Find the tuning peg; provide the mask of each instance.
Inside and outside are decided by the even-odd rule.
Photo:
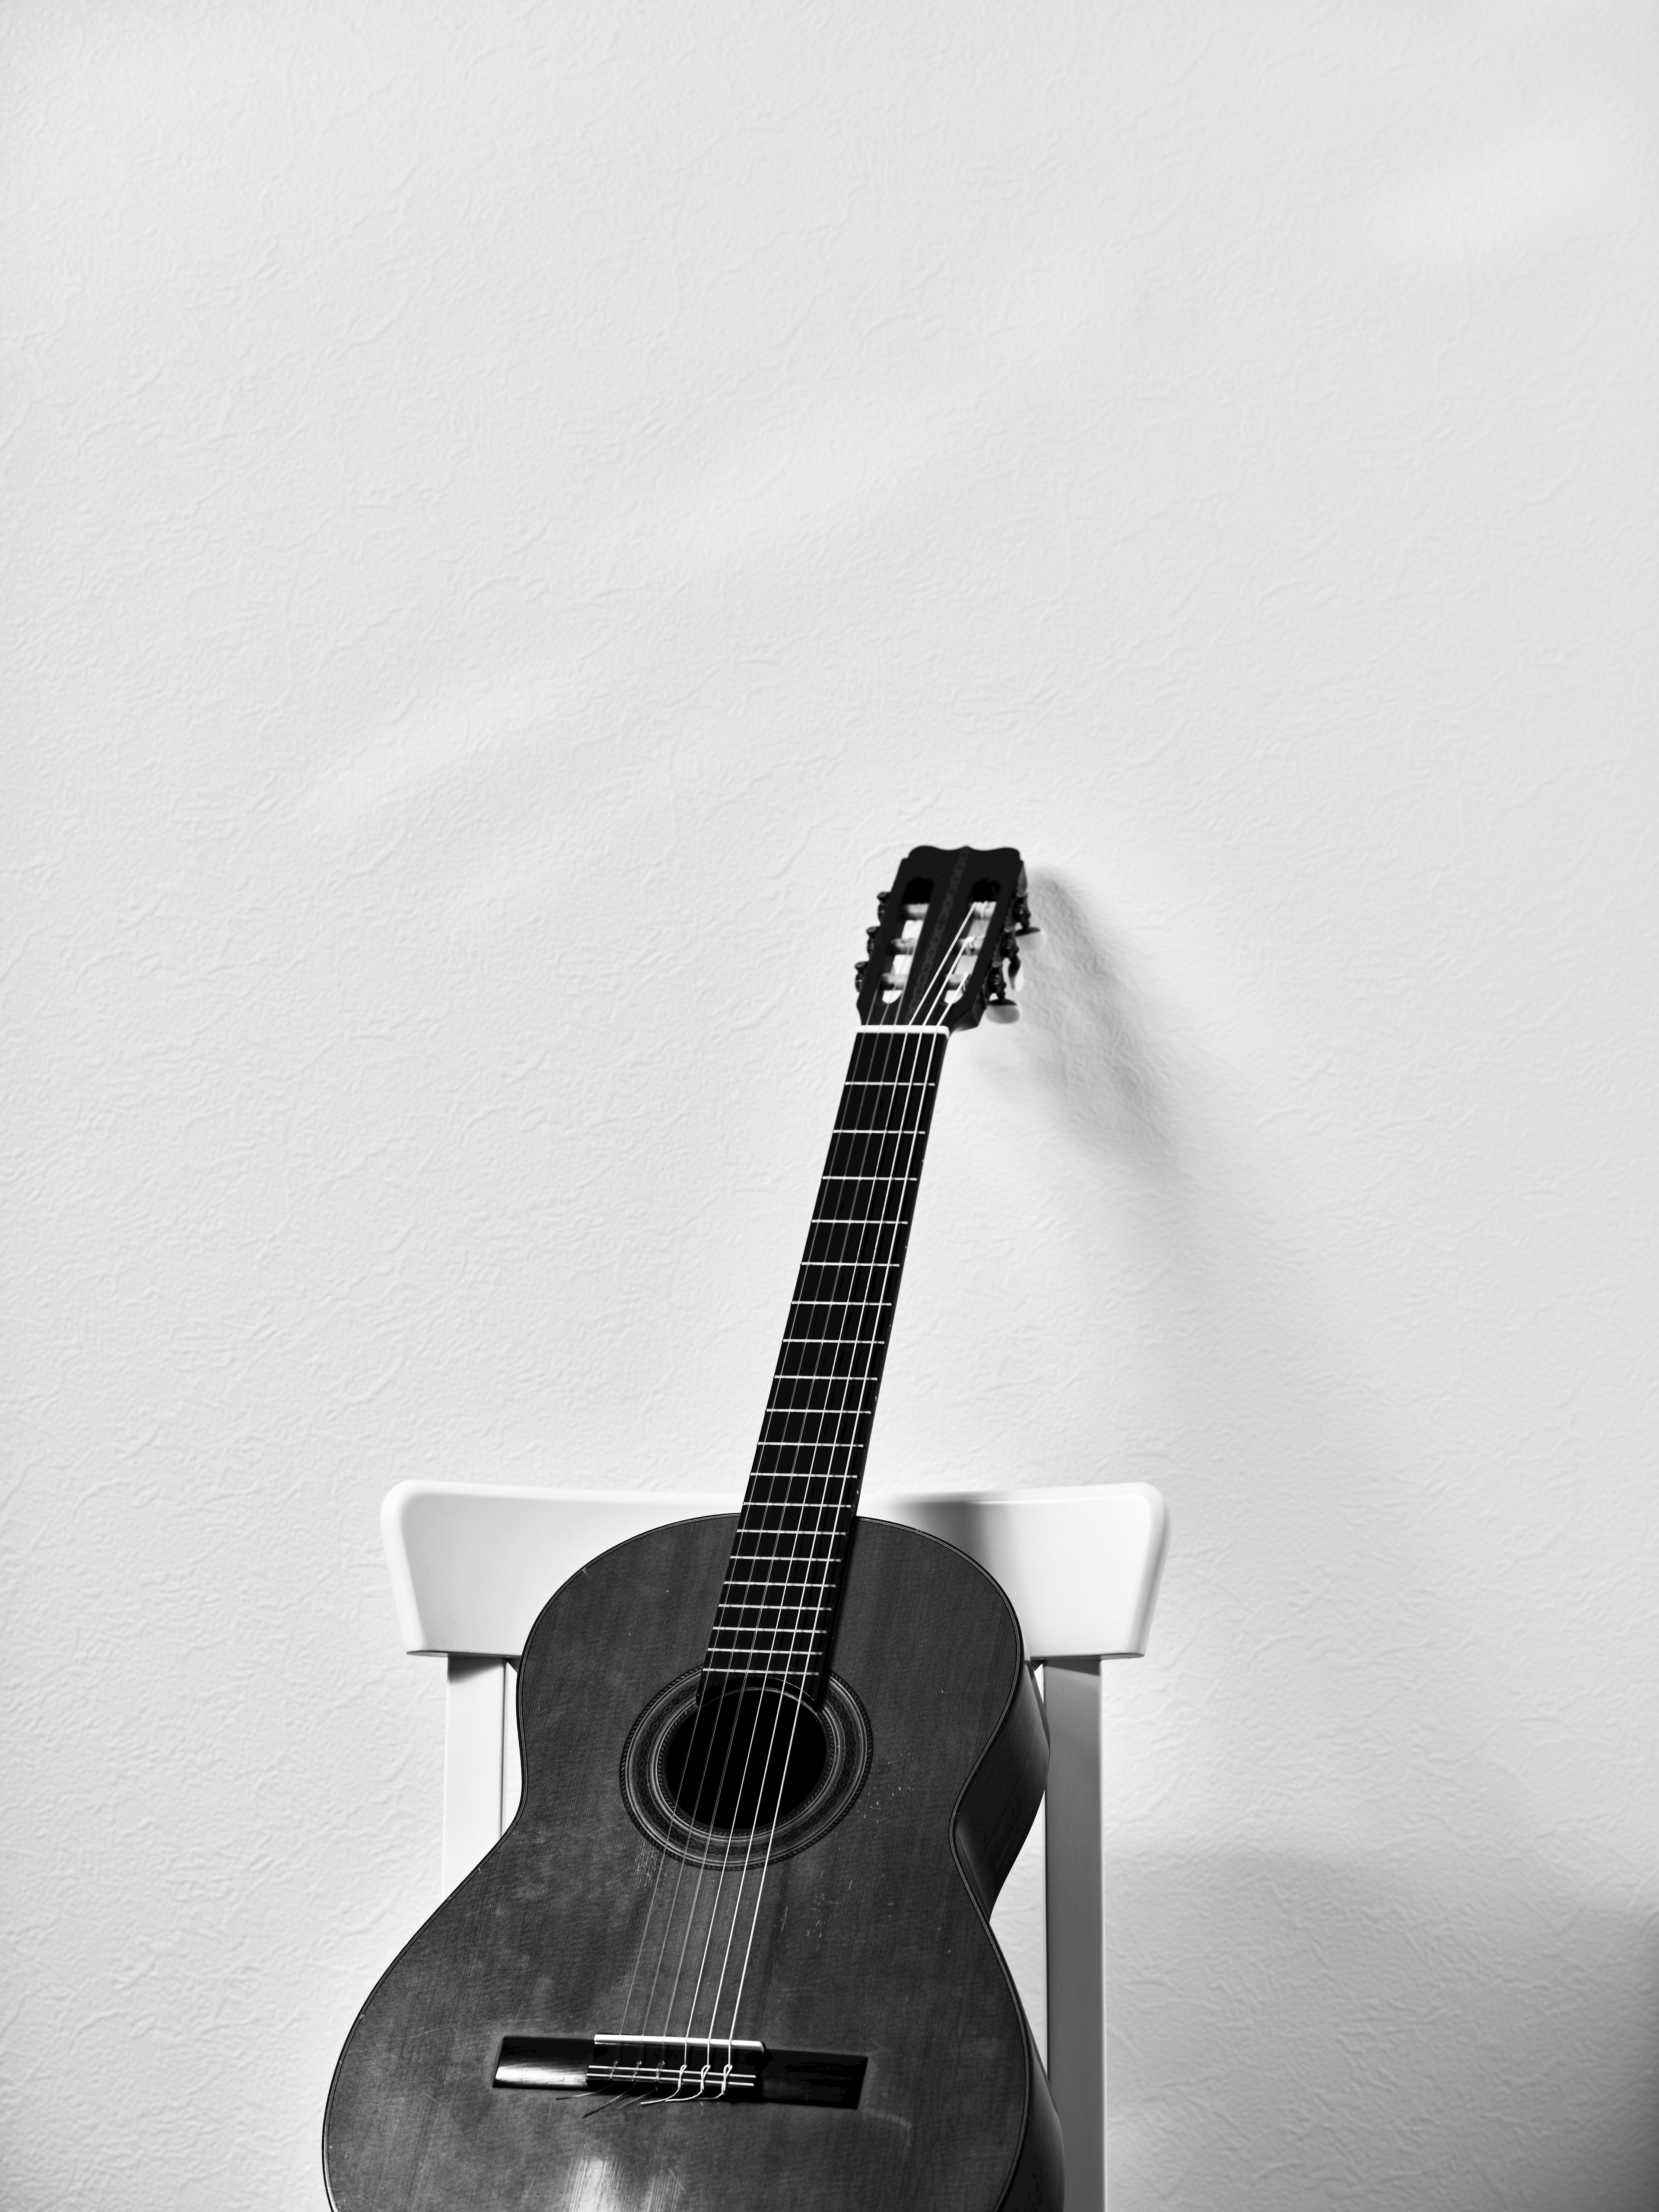
[[[1040,926],[1034,922],[1030,915],[1028,898],[1022,891],[1012,901],[1009,914],[1009,932],[1017,937],[1041,933]]]
[[[1012,981],[1019,967],[1019,956],[1012,937],[1005,933],[987,975],[983,1011],[986,1019],[1006,1023],[1019,1019],[1019,1008],[1011,996]]]

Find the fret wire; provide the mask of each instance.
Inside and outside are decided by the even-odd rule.
[[[787,1332],[781,1342],[800,1341],[822,1341],[836,1343],[849,1350],[866,1347],[884,1340],[868,1333],[859,1335],[841,1334],[820,1336],[793,1331]],[[822,1306],[830,1302],[817,1301],[813,1304]]]
[[[758,1537],[800,1534],[799,1516],[804,1514],[848,1515],[855,1511],[855,1495],[842,1495],[832,1500],[827,1498],[800,1500],[752,1499],[746,1497],[740,1516],[739,1534]],[[758,1480],[774,1480],[775,1470],[761,1470]],[[786,1516],[768,1525],[760,1516],[766,1515]],[[852,1490],[856,1493],[856,1479],[852,1480]]]
[[[710,1650],[714,1650],[714,1637],[737,1637],[740,1639],[747,1639],[752,1650],[760,1650],[758,1637],[789,1637],[793,1644],[817,1644],[829,1632],[822,1621],[816,1621],[808,1628],[747,1628],[744,1626],[736,1626],[732,1628],[721,1628],[718,1620],[710,1632]],[[723,1659],[730,1659],[733,1653],[723,1650],[718,1654]],[[791,1656],[799,1656],[799,1652],[792,1652]]]
[[[827,1259],[810,1260],[803,1259],[796,1278],[798,1285],[806,1275],[828,1273],[842,1274],[892,1275],[900,1272],[901,1263],[896,1259]]]
[[[750,1481],[775,1480],[786,1475],[793,1479],[818,1479],[822,1474],[848,1486],[845,1492],[833,1499],[817,1497],[797,1500],[752,1498],[747,1492],[740,1513],[739,1534],[774,1535],[801,1535],[804,1516],[844,1515],[854,1513],[861,1476],[854,1468],[832,1469],[760,1468],[751,1471]],[[773,1444],[762,1447],[767,1452],[831,1450],[843,1452],[861,1461],[863,1452],[851,1453],[848,1447]],[[765,1525],[758,1516],[764,1514],[784,1516]]]
[[[761,1465],[762,1455],[787,1451],[830,1452],[853,1455],[862,1448],[872,1415],[869,1411],[846,1407],[771,1407],[765,1416],[751,1473],[756,1476],[781,1477],[848,1474],[852,1470],[813,1467]],[[840,1425],[850,1421],[855,1432],[850,1437],[829,1437],[787,1433],[792,1425],[799,1430],[809,1424]]]
[[[804,1590],[818,1585],[808,1578],[803,1578],[799,1583],[763,1577],[729,1577],[722,1589],[720,1603],[728,1602],[728,1593],[740,1589],[759,1589],[773,1594],[793,1589]],[[762,1601],[754,1599],[731,1599],[732,1603],[741,1607],[761,1605]]]
[[[781,1611],[799,1613],[803,1624],[810,1613],[823,1608],[822,1605],[806,1603],[805,1595],[809,1589],[824,1592],[823,1605],[833,1606],[832,1585],[820,1577],[800,1584],[772,1584],[774,1593],[786,1593],[781,1602],[750,1598],[721,1599],[715,1624],[715,1632],[726,1635],[744,1632],[744,1616],[754,1613]],[[806,1633],[805,1625],[782,1632]]]
[[[843,1494],[832,1498],[827,1492],[798,1498],[750,1495],[745,1498],[744,1507],[766,1511],[790,1511],[798,1507],[827,1508],[832,1511],[851,1510],[851,1500]],[[795,1482],[834,1482],[845,1487],[856,1486],[850,1470],[805,1470],[756,1469],[751,1478],[751,1483]]]
[[[803,1533],[798,1521],[785,1521],[769,1527],[745,1513],[736,1533],[736,1537],[755,1540],[789,1537],[799,1538]],[[757,1512],[784,1513],[798,1516],[808,1512],[827,1512],[831,1516],[849,1516],[856,1510],[851,1498],[833,1504],[808,1502],[797,1507],[770,1502],[756,1508]],[[813,1540],[831,1531],[821,1526],[813,1530],[808,1540]]]
[[[809,1622],[805,1616],[823,1614],[832,1609],[832,1601],[794,1607],[783,1605],[774,1607],[746,1606],[736,1610],[757,1615],[797,1612],[804,1618],[795,1626],[769,1626],[758,1618],[752,1622],[746,1620],[724,1626],[717,1620],[711,1631],[711,1648],[714,1638],[743,1638],[757,1632],[799,1638],[819,1634],[821,1624],[815,1619]]]
[[[743,1552],[738,1548],[746,1540],[752,1546],[765,1539],[790,1536],[799,1533],[783,1528],[769,1530],[760,1529],[751,1527],[738,1528],[734,1536],[733,1559],[751,1560],[782,1559],[787,1555],[774,1550],[750,1549]],[[846,1532],[839,1529],[821,1528],[814,1530],[807,1540],[811,1546],[825,1540],[836,1541]],[[807,1557],[816,1561],[817,1554],[809,1553]],[[799,1557],[795,1553],[790,1553],[789,1558]]]
[[[835,1599],[829,1595],[809,1601],[806,1592],[823,1589],[823,1583],[817,1580],[796,1585],[763,1585],[774,1593],[768,1598],[722,1598],[719,1610],[726,1625],[717,1619],[714,1632],[728,1635],[743,1632],[748,1616],[787,1613],[797,1616],[798,1623],[805,1624],[809,1617],[831,1609]],[[799,1628],[787,1632],[802,1632]]]
[[[734,1547],[746,1540],[752,1545],[781,1538],[799,1538],[800,1531],[788,1528],[763,1528],[750,1523],[738,1529],[734,1535]],[[805,1540],[814,1546],[821,1540],[837,1539],[845,1532],[836,1528],[818,1527]],[[777,1558],[784,1556],[775,1550],[752,1550],[744,1556],[751,1558]],[[851,1513],[851,1506],[836,1510]]]
[[[744,1538],[754,1543],[764,1539],[799,1536],[799,1530],[786,1527],[769,1528],[760,1528],[751,1522],[742,1527],[734,1534],[734,1543]],[[811,1540],[816,1541],[822,1538],[844,1534],[844,1529],[836,1525],[823,1525],[815,1529]],[[752,1551],[744,1555],[751,1560],[782,1559],[785,1555],[775,1551],[764,1552]],[[831,1509],[833,1514],[850,1516],[854,1510],[850,1504]]]
[[[805,1638],[809,1648],[805,1649],[793,1648],[786,1651],[769,1651],[763,1654],[758,1643],[752,1643],[745,1649],[737,1647],[715,1649],[711,1639],[710,1656],[729,1661],[745,1657],[754,1660],[776,1657],[798,1663],[811,1657],[810,1644],[822,1635],[822,1632],[815,1629],[811,1631],[779,1631],[778,1634],[795,1639]]]
[[[706,1665],[704,1670],[708,1674],[750,1680],[773,1680],[786,1689],[805,1691],[816,1668],[807,1668],[797,1672],[789,1665],[775,1667],[763,1663],[753,1665]]]
[[[764,1540],[787,1538],[799,1540],[800,1532],[798,1528],[781,1527],[767,1529],[750,1523],[734,1533],[734,1544],[745,1540],[754,1546]],[[816,1528],[808,1540],[814,1543],[827,1538],[838,1539],[845,1534],[845,1529],[834,1524]],[[775,1549],[762,1551],[753,1549],[740,1556],[753,1560],[767,1559],[776,1560],[788,1556]],[[850,1516],[854,1509],[849,1505],[833,1510]]]
[[[901,1273],[901,1263],[896,1258],[824,1258],[809,1259],[804,1257],[798,1270],[796,1282],[798,1287],[805,1279],[830,1274],[854,1276],[863,1274],[871,1277],[893,1277]],[[799,1297],[799,1286],[795,1295]]]
[[[844,1482],[851,1480],[850,1475],[829,1474],[785,1474],[781,1471],[766,1471],[757,1479],[783,1482]]]
[[[856,1510],[855,1500],[850,1499],[822,1508],[810,1501],[799,1505],[769,1505],[764,1510],[787,1514],[793,1518],[768,1526],[753,1517],[743,1517],[734,1534],[734,1542],[740,1538],[757,1541],[784,1538],[802,1538],[801,1519],[809,1513],[822,1517],[812,1533],[812,1540],[823,1536],[845,1534],[839,1516],[850,1517]],[[766,1556],[780,1556],[770,1552]]]
[[[773,1570],[794,1565],[820,1569],[829,1553],[820,1553],[809,1558],[781,1552],[751,1549],[732,1554],[732,1567],[747,1567],[763,1570],[751,1578],[775,1588],[792,1585],[798,1580],[809,1578]],[[847,1533],[845,1527],[819,1528],[816,1533],[815,1539],[833,1537],[837,1545]],[[738,1532],[738,1537],[761,1534],[787,1535],[790,1531],[757,1532],[751,1529]]]
[[[768,1408],[768,1418],[772,1413],[806,1413],[821,1409],[809,1400],[788,1400],[779,1395]],[[781,1384],[826,1385],[853,1382],[854,1378],[830,1376],[815,1377],[790,1373],[775,1378]],[[868,1419],[873,1409],[857,1407],[848,1403],[833,1409],[841,1413],[855,1412],[859,1419]],[[855,1389],[860,1391],[867,1386],[862,1379],[856,1381]]]
[[[918,1176],[908,1175],[902,1176],[888,1175],[862,1174],[854,1175],[826,1174],[822,1180],[825,1182],[879,1182],[892,1186],[904,1184],[919,1180]]]
[[[757,1462],[751,1472],[772,1475],[805,1475],[835,1473],[851,1473],[850,1468],[840,1470],[811,1467],[763,1467],[758,1464],[759,1453],[789,1449],[854,1453],[860,1448],[858,1438],[762,1437],[757,1445]],[[810,1408],[779,1414],[778,1419],[799,1421],[820,1420],[832,1409]],[[830,1414],[838,1422],[848,1418],[845,1408]],[[852,1416],[856,1422],[870,1418],[862,1413]]]
[[[744,1650],[751,1656],[776,1638],[778,1656],[798,1660],[811,1656],[814,1644],[821,1648],[827,1644],[830,1623],[826,1616],[793,1626],[770,1620],[713,1625],[707,1656],[728,1657]],[[787,1652],[782,1641],[787,1638],[791,1647]]]
[[[751,1549],[734,1555],[737,1564],[759,1565],[762,1561],[787,1564],[790,1555],[774,1550]],[[750,1526],[738,1529],[734,1537],[734,1545],[745,1538],[753,1545],[762,1539],[794,1535],[799,1532],[785,1528],[763,1529]],[[825,1526],[815,1530],[811,1540],[831,1537],[838,1539],[846,1533],[843,1528]],[[775,1583],[789,1579],[787,1576],[771,1574],[764,1578]],[[852,1512],[851,1506],[836,1511]]]
[[[787,1555],[775,1552],[741,1548],[742,1534],[735,1540],[732,1562],[735,1565],[757,1565],[767,1563],[822,1569],[827,1562],[832,1563],[838,1557],[840,1543],[847,1532],[843,1530],[821,1531],[812,1540],[816,1542],[823,1537],[833,1537],[829,1549],[804,1555],[797,1553]],[[794,1579],[787,1575],[766,1577],[776,1584],[787,1583]]]
[[[832,1555],[811,1563],[820,1571],[814,1575],[793,1577],[741,1579],[723,1586],[718,1603],[719,1608],[727,1613],[739,1612],[762,1602],[761,1599],[736,1593],[758,1589],[769,1592],[773,1597],[787,1597],[792,1604],[802,1593],[823,1587],[827,1580],[840,1581],[840,1567]],[[823,1571],[827,1565],[834,1571],[828,1579]]]
[[[794,1307],[836,1306],[845,1310],[890,1307],[896,1302],[890,1298],[871,1299],[846,1299],[821,1298],[791,1301]]]
[[[860,1378],[834,1376],[810,1376],[790,1371],[782,1371],[774,1376],[775,1388],[780,1389],[798,1384],[811,1386],[836,1384],[851,1384],[857,1389],[863,1389],[872,1378]],[[780,1398],[773,1401],[775,1406],[783,1409],[783,1401]]]
[[[811,1578],[804,1578],[799,1583],[762,1577],[729,1577],[722,1589],[720,1603],[727,1603],[730,1592],[744,1589],[757,1589],[765,1591],[775,1596],[781,1592],[818,1587]],[[761,1605],[762,1600],[729,1598],[731,1604],[741,1607]],[[787,1601],[781,1598],[777,1601],[781,1604]]]
[[[834,1475],[837,1478],[854,1474],[850,1462],[863,1455],[860,1443],[828,1440],[816,1443],[773,1438],[758,1446],[750,1477]],[[819,1499],[789,1501],[769,1499],[763,1502],[792,1512],[817,1508],[825,1502]],[[823,1455],[836,1455],[849,1464],[814,1464],[814,1457]],[[796,1463],[787,1465],[774,1463],[785,1453],[795,1457]],[[799,1460],[800,1454],[808,1455],[804,1462]]]
[[[848,1496],[832,1500],[826,1499],[796,1501],[745,1499],[738,1534],[758,1538],[802,1534],[798,1516],[807,1512],[850,1516],[855,1510],[855,1500]],[[792,1516],[767,1526],[758,1516],[768,1514]],[[763,1471],[762,1479],[769,1479],[769,1471]],[[820,1528],[815,1534],[824,1533]]]
[[[725,1656],[733,1642],[758,1648],[757,1638],[787,1638],[793,1644],[807,1643],[827,1633],[825,1622],[816,1619],[793,1626],[758,1620],[725,1626],[717,1621],[711,1630],[709,1649],[714,1653],[719,1646],[719,1656]],[[827,1606],[814,1609],[821,1613],[831,1609]]]
[[[852,1413],[860,1419],[867,1418],[873,1408],[852,1404],[845,1389],[839,1392],[840,1402],[832,1409],[827,1401],[787,1407],[776,1395],[768,1403],[767,1418],[776,1413],[807,1413],[836,1411],[842,1414]],[[797,1370],[783,1370],[774,1376],[774,1382],[779,1391],[802,1383],[845,1386],[854,1384],[855,1393],[861,1392],[874,1377],[854,1377],[849,1375],[804,1376]]]
[[[757,1448],[750,1480],[824,1477],[858,1484],[854,1462],[863,1458],[865,1447],[862,1440],[810,1442],[784,1438],[764,1439]],[[793,1514],[821,1509],[828,1501],[819,1498],[784,1499],[773,1497],[751,1502]],[[791,1419],[817,1419],[819,1415],[789,1415]],[[787,1454],[793,1463],[780,1463]],[[824,1455],[833,1455],[824,1464]],[[745,1492],[745,1504],[750,1502]]]
[[[842,1407],[769,1408],[765,1417],[769,1421],[774,1418],[799,1421],[820,1420],[828,1414],[838,1421],[849,1418],[859,1423],[871,1419],[872,1409]],[[850,1437],[839,1440],[823,1437],[811,1440],[811,1448],[836,1449],[851,1451],[856,1449],[856,1439]],[[757,1464],[753,1472],[779,1474],[829,1474],[831,1469],[763,1468]],[[773,1449],[805,1439],[761,1436],[757,1449]],[[834,1381],[846,1379],[831,1376],[806,1377],[793,1374],[784,1376],[784,1381]],[[851,1473],[850,1468],[841,1472]]]
[[[876,1024],[859,1030],[820,1184],[711,1638],[707,1668],[724,1677],[806,1685],[822,1662],[837,1595],[948,1033],[934,1026]],[[861,1209],[850,1216],[837,1210],[849,1201]],[[838,1333],[818,1333],[834,1317]]]
[[[762,1538],[799,1537],[799,1529],[785,1524],[768,1528],[750,1521],[740,1527],[734,1535],[734,1543],[740,1537],[759,1541]],[[832,1515],[851,1515],[854,1509],[850,1502],[828,1509]],[[822,1536],[843,1533],[830,1527],[820,1526],[813,1531],[811,1541]],[[767,1553],[763,1556],[777,1557],[777,1553]]]

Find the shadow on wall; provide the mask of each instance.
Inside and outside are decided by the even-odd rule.
[[[1256,1092],[1192,1043],[1139,981],[1133,945],[1115,941],[1065,879],[1035,879],[1031,902],[1046,933],[1026,996],[1028,1048],[1006,1079],[1036,1092],[1021,1107],[1064,1135],[1053,1172],[1075,1205],[1102,1205],[1102,1340],[1127,1298],[1161,1303],[1151,1325],[1171,1357],[1162,1435],[1175,1522],[1170,1568],[1146,1677],[1123,1681],[1118,1713],[1167,1802],[1141,1847],[1127,1805],[1108,1879],[1112,2201],[1117,2212],[1176,2204],[1200,2212],[1639,2212],[1659,2203],[1659,1931],[1651,1919],[1574,1894],[1541,1857],[1531,1803],[1503,1765],[1461,1650],[1481,1617],[1447,1618],[1447,1597],[1421,1558],[1445,1440],[1372,1338],[1363,1295],[1342,1279],[1354,1245],[1339,1216],[1316,1217],[1284,1182],[1301,1164],[1264,1141]],[[1140,1273],[1127,1287],[1109,1240],[1133,1231],[1145,1241]],[[1234,1848],[1243,1835],[1297,1838],[1290,1847]],[[1273,1098],[1294,1144],[1299,1099]]]
[[[1021,997],[1036,1015],[1028,1049],[1039,1081],[1073,1139],[1097,1157],[1137,1168],[1163,1182],[1176,1177],[1177,1160],[1172,1071],[1158,1061],[1144,1012],[1126,978],[1127,963],[1063,877],[1039,870],[1030,875],[1030,904],[1042,928],[1041,947]]]
[[[1177,2205],[1204,2212],[1651,2212],[1659,2167],[1659,1931],[1650,1923],[1529,1887],[1470,1895],[1466,1869],[1435,1883],[1391,1868],[1342,1867],[1287,1855],[1113,1859],[1108,1873],[1111,2201],[1118,2209]]]

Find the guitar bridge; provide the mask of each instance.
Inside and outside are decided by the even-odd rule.
[[[864,2056],[773,2050],[756,2039],[598,2034],[586,2038],[506,2037],[501,2044],[492,2080],[495,2088],[555,2091],[642,2092],[677,2101],[759,2101],[850,2109],[858,2106],[867,2061]]]

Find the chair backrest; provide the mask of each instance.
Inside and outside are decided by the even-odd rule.
[[[404,1482],[387,1494],[381,1522],[404,1641],[410,1653],[470,1654],[517,1658],[540,1607],[555,1589],[598,1553],[654,1525],[734,1510],[730,1496],[699,1493],[629,1492]],[[867,1497],[861,1511],[943,1537],[979,1560],[1001,1583],[1020,1617],[1029,1658],[1141,1656],[1146,1648],[1167,1540],[1167,1510],[1159,1492],[1142,1484],[1036,1489],[1011,1494],[909,1492]]]
[[[1146,1648],[1166,1550],[1169,1516],[1160,1493],[1145,1485],[1036,1489],[1003,1495],[975,1492],[878,1494],[866,1498],[865,1513],[922,1529],[957,1545],[995,1576],[1016,1608],[1044,1697],[1051,1735],[1038,1964],[1010,1960],[1032,2018],[1045,2021],[1048,2071],[1066,2141],[1066,2212],[1105,2212],[1106,2175],[1100,1777],[1100,1659],[1141,1656]],[[669,1522],[734,1510],[730,1497],[690,1493],[604,1492],[406,1482],[386,1498],[381,1522],[401,1631],[408,1651],[447,1656],[443,1887],[451,1889],[500,1837],[520,1794],[513,1698],[516,1662],[533,1621],[550,1595],[591,1559],[627,1538]],[[1021,1877],[1016,1868],[999,1911]]]

